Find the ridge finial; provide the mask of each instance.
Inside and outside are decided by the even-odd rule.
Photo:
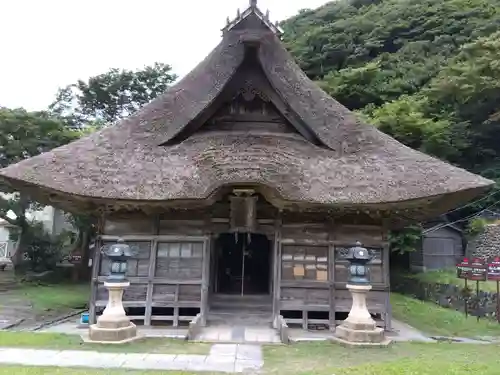
[[[251,0],[249,1],[250,3],[250,7],[252,8],[256,8],[257,6],[257,0]]]

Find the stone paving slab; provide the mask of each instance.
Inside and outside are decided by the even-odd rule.
[[[202,328],[200,334],[196,337],[196,341],[232,343],[244,344],[247,343],[266,343],[270,344],[273,343],[275,344],[282,343],[276,330],[271,328],[261,327],[229,326],[221,326],[211,326]]]
[[[212,347],[208,356],[200,355],[180,355],[137,353],[104,353],[95,351],[53,350],[46,350],[11,348],[0,348],[0,364],[34,366],[61,367],[112,368],[151,370],[203,371],[222,372],[231,373],[235,372],[239,373],[259,370],[263,367],[262,351],[260,347],[251,345],[217,344]]]
[[[210,356],[236,356],[238,345],[236,344],[225,344],[227,345],[220,344],[216,344],[211,347],[210,352]]]
[[[262,351],[260,347],[259,346],[247,345],[238,345],[238,347],[236,357],[237,360],[253,360],[262,361]]]

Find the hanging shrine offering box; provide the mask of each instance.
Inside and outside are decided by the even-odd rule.
[[[500,281],[500,257],[495,257],[488,265],[488,275],[487,273],[488,280],[495,281]]]
[[[477,258],[470,260],[468,258],[464,258],[464,260],[457,265],[457,277],[462,279],[476,281],[487,281],[487,276],[488,267],[485,261],[481,259]]]

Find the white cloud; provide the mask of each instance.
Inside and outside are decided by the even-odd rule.
[[[3,56],[0,60],[0,106],[13,107],[24,107],[31,110],[42,109],[51,103],[58,88],[93,75],[101,73],[112,67],[134,69],[159,61],[173,65],[175,74],[185,75],[213,49],[220,39],[220,30],[225,24],[226,16],[235,17],[238,6],[243,10],[248,6],[248,0],[140,0],[17,0],[13,1],[0,1],[0,31]],[[314,8],[328,2],[327,0],[259,0],[259,7],[264,11],[270,8],[272,20],[283,20],[295,14],[302,8]]]

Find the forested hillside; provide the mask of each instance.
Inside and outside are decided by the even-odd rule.
[[[500,180],[500,72],[500,0],[341,0],[326,5],[316,10],[307,10],[283,23],[286,44],[303,69],[329,93],[349,108],[356,111],[382,130],[409,146],[486,176]],[[483,206],[498,200],[496,196],[482,202]]]

